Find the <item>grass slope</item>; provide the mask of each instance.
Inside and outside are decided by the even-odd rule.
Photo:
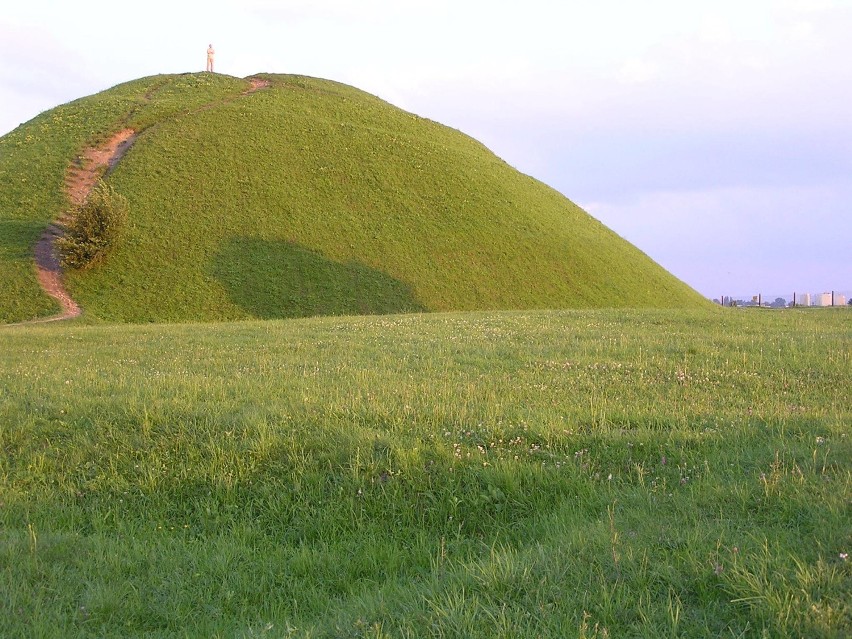
[[[223,76],[197,75],[172,75],[150,77],[123,84],[95,95],[77,100],[43,113],[0,139],[0,286],[0,322],[20,321],[53,314],[59,306],[41,291],[36,280],[32,254],[35,243],[46,225],[68,206],[64,185],[66,170],[82,149],[104,140],[111,134],[127,126],[143,131],[159,121],[213,102],[219,102],[248,88],[248,82]]]
[[[0,637],[720,637],[848,637],[852,631],[849,495],[852,490],[852,419],[846,390],[851,372],[847,312],[566,311],[489,314],[444,314],[185,326],[56,326],[0,330]]]
[[[121,128],[126,123],[146,129],[109,180],[130,201],[132,225],[125,243],[101,270],[68,277],[71,291],[90,315],[117,321],[185,321],[413,311],[577,307],[696,306],[704,303],[700,296],[552,189],[512,169],[480,144],[458,132],[393,107],[372,96],[341,84],[296,76],[265,76],[273,87],[240,97],[245,81],[203,74],[147,78],[73,103],[75,114],[103,113],[97,131]],[[61,167],[88,138],[62,129],[62,151],[52,128],[41,143],[53,159],[26,192],[50,193],[53,200],[14,212],[28,224],[28,235],[12,241],[10,249],[19,269],[38,231],[60,203]],[[5,148],[16,150],[14,174],[27,174],[16,145],[60,111],[51,111],[3,139]],[[14,290],[8,299],[39,299],[31,290]],[[24,310],[5,307],[5,318],[19,317]],[[19,289],[32,281],[17,277]],[[11,202],[22,196],[2,195]]]

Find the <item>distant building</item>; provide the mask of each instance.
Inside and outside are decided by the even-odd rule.
[[[811,305],[811,297],[810,293],[803,293],[797,301],[797,305],[806,307]]]
[[[847,301],[845,295],[839,294],[835,294],[835,297],[834,302],[835,306],[842,306],[846,305]]]
[[[832,295],[829,291],[829,293],[824,293],[814,295],[814,306],[827,307],[832,306]]]

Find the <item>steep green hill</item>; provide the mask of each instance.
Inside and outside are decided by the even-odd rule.
[[[703,298],[557,192],[510,167],[477,142],[459,132],[394,107],[370,95],[338,83],[297,76],[263,76],[272,86],[247,95],[248,81],[211,74],[147,77],[49,111],[0,139],[0,266],[8,275],[0,285],[0,322],[50,314],[53,305],[36,287],[30,255],[39,232],[63,207],[62,184],[65,168],[82,147],[128,125],[142,133],[108,180],[131,204],[131,225],[122,246],[102,267],[90,272],[68,274],[68,288],[89,315],[111,321],[182,321],[450,310],[550,308],[698,306]]]

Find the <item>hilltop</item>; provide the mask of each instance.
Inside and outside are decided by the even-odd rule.
[[[118,131],[133,130],[133,143],[107,179],[130,202],[131,226],[118,250],[99,269],[66,274],[67,288],[89,316],[109,321],[187,321],[460,310],[617,307],[694,307],[706,304],[702,297],[553,189],[509,166],[477,141],[457,131],[402,110],[358,89],[330,81],[291,75],[258,75],[268,86],[250,93],[251,81],[215,74],[185,74],[143,78],[47,111],[0,139],[0,268],[9,275],[0,282],[0,322],[18,321],[56,313],[56,304],[40,290],[32,268],[32,249],[46,226],[69,206],[66,185],[70,167],[81,164],[84,150],[107,140]]]

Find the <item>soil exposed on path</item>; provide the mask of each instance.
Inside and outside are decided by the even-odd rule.
[[[100,178],[113,169],[138,137],[136,131],[130,128],[125,128],[114,135],[101,145],[85,149],[72,163],[66,172],[65,185],[65,192],[73,208],[77,208],[82,205]],[[21,324],[30,324],[66,320],[82,315],[82,309],[71,297],[65,288],[62,279],[62,272],[55,244],[56,239],[62,236],[69,215],[67,211],[47,227],[40,237],[34,249],[34,259],[37,271],[38,281],[43,291],[60,303],[62,309],[60,313],[54,316],[32,320]],[[247,78],[251,85],[240,95],[247,95],[270,86],[270,81],[259,78]]]
[[[260,78],[253,78],[248,79],[251,85],[246,91],[244,91],[243,95],[247,95],[256,91],[260,89],[267,88],[271,85],[270,81]]]
[[[102,145],[86,149],[69,167],[66,173],[65,186],[66,195],[74,208],[83,204],[100,177],[114,166],[132,144],[135,139],[135,131],[129,128],[116,133]],[[82,311],[78,304],[72,299],[63,285],[61,268],[54,241],[63,234],[64,223],[68,221],[68,213],[64,213],[46,228],[35,246],[34,256],[39,284],[45,292],[60,303],[62,310],[58,315],[33,321],[38,322],[58,321],[73,318],[81,315]]]
[[[133,129],[127,128],[115,134],[108,140],[100,146],[86,149],[69,167],[66,173],[65,186],[66,193],[73,207],[78,207],[82,205],[100,177],[113,168],[134,142],[136,135]]]

